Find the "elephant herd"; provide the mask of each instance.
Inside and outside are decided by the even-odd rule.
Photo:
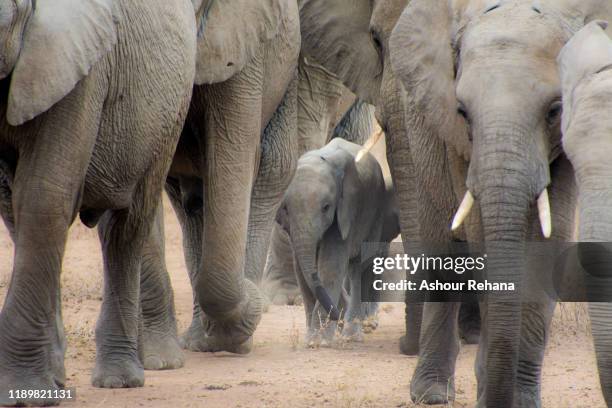
[[[612,18],[612,0],[53,0],[0,0],[0,213],[15,245],[11,281],[0,316],[0,405],[43,405],[57,402],[38,398],[10,399],[7,390],[57,390],[66,384],[64,361],[66,346],[61,313],[60,274],[68,229],[78,215],[85,226],[98,228],[104,262],[104,294],[96,331],[96,361],[91,383],[103,388],[142,387],[145,369],[173,369],[185,364],[181,349],[247,353],[266,304],[261,290],[275,260],[293,266],[282,253],[300,249],[286,231],[302,229],[289,213],[305,203],[290,195],[299,157],[334,140],[297,170],[329,160],[352,172],[357,148],[338,137],[362,145],[374,131],[373,116],[384,131],[401,238],[444,245],[462,241],[488,249],[490,277],[520,282],[529,267],[523,252],[530,242],[571,242],[578,208],[580,242],[612,242],[612,123],[612,43],[606,21]],[[539,407],[542,361],[555,300],[521,303],[513,294],[481,302],[482,328],[476,366],[479,407]],[[409,389],[413,400],[429,404],[446,403],[454,398],[454,371],[459,349],[459,303],[406,302],[406,336],[401,337],[402,352],[420,355]],[[172,288],[165,264],[161,195],[164,188],[181,224],[186,263],[193,290],[193,320],[185,335],[177,336]],[[606,403],[612,406],[612,303],[592,302],[589,307],[601,387]],[[376,221],[359,233],[359,241],[391,239],[383,233],[391,195],[376,171],[368,180],[371,191],[339,204],[356,213],[369,198],[378,202]],[[330,212],[326,220],[337,225],[330,248],[358,252],[341,214]],[[297,281],[312,291],[307,307],[333,312],[335,305],[324,305],[312,275],[303,270]],[[319,252],[310,246],[310,269]],[[315,202],[324,213],[331,207]]]

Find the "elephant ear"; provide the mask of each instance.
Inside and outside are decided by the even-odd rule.
[[[336,214],[338,226],[343,240],[348,238],[350,231],[356,220],[357,210],[357,204],[359,189],[359,185],[360,181],[353,155],[345,151],[346,155],[343,168],[341,172],[341,189],[338,202],[336,208]]]
[[[558,61],[563,91],[563,115],[562,126],[563,134],[568,129],[571,116],[571,111],[573,104],[574,90],[583,79],[602,70],[612,67],[612,42],[606,34],[604,30],[608,27],[608,23],[600,20],[588,24],[572,37],[559,54]]]
[[[88,75],[92,66],[116,44],[116,26],[113,14],[113,0],[42,0],[37,2],[25,32],[21,52],[13,72],[8,99],[7,120],[12,126],[18,126],[46,111],[68,94],[81,79]]]
[[[195,84],[210,84],[224,81],[241,71],[244,67],[254,56],[263,43],[274,38],[278,33],[283,17],[287,15],[290,4],[289,0],[194,0],[194,6],[201,8],[198,13],[199,21],[196,71]]]
[[[335,75],[352,91],[360,98],[371,104],[375,104],[377,100],[382,78],[382,59],[374,45],[370,32],[370,22],[373,11],[372,0],[299,0],[300,22],[302,38],[302,52]]]
[[[420,112],[424,123],[432,133],[455,147],[458,153],[466,159],[470,159],[471,147],[464,118],[458,114],[458,104],[456,96],[455,73],[455,59],[457,53],[453,46],[453,41],[459,20],[466,2],[443,0],[412,0],[404,10],[394,29],[390,39],[390,57],[393,69],[406,91],[407,101],[413,111]]]

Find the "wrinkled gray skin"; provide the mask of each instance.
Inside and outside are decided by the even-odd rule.
[[[413,238],[418,229],[416,201],[414,197],[415,175],[408,144],[405,139],[405,124],[401,87],[391,69],[389,58],[388,39],[396,22],[407,3],[407,0],[299,0],[302,38],[302,53],[313,58],[336,76],[360,98],[376,107],[376,118],[386,134],[387,155],[398,200],[403,242]],[[401,338],[400,349],[404,354],[418,354],[422,305],[410,301],[406,306],[406,330],[409,335]]]
[[[327,299],[331,299],[331,304],[337,311],[346,277],[350,283],[350,295],[344,315],[345,324],[341,335],[348,339],[360,342],[363,338],[361,322],[365,316],[362,309],[361,294],[362,273],[371,269],[370,263],[361,260],[363,242],[389,242],[399,234],[399,228],[397,214],[393,205],[392,186],[387,187],[379,163],[369,153],[358,162],[354,160],[362,146],[337,138],[321,149],[310,151],[300,158],[295,175],[285,195],[278,215],[279,223],[289,235],[294,252],[294,262],[304,304],[308,329],[307,343],[318,342],[320,336],[327,342],[331,341],[337,329],[334,317],[327,323],[331,310],[326,304]]]
[[[401,16],[391,39],[391,59],[394,71],[405,86],[409,139],[418,175],[424,168],[431,173],[430,184],[420,183],[417,188],[421,224],[433,216],[443,220],[435,238],[441,242],[452,239],[449,230],[454,210],[467,188],[476,198],[476,206],[464,226],[469,242],[482,242],[489,253],[488,271],[490,279],[520,281],[527,267],[524,247],[526,242],[543,240],[535,203],[536,199],[547,187],[552,209],[552,240],[566,241],[571,238],[575,200],[574,176],[572,166],[560,146],[561,86],[557,71],[556,58],[563,45],[583,24],[609,8],[609,2],[541,1],[537,3],[524,0],[495,2],[479,1],[413,0]],[[541,304],[521,304],[517,302],[518,293],[512,292],[506,297],[490,298],[486,306],[477,365],[478,407],[540,406],[540,378],[546,335],[554,305],[543,296]],[[419,362],[411,384],[412,398],[438,404],[454,397],[453,375],[458,348],[454,322],[458,307],[454,304],[426,304],[425,309]],[[431,335],[437,332],[445,332],[447,341]],[[427,194],[435,184],[439,195]]]
[[[363,102],[355,99],[355,95],[351,92],[329,71],[301,56],[298,74],[298,152],[300,156],[309,151],[322,147],[333,138],[338,137],[363,145],[373,132],[373,109]],[[300,293],[293,265],[292,249],[287,234],[274,225],[262,282],[262,287],[267,298],[274,304],[293,304]]]
[[[609,159],[612,152],[612,125],[610,118],[612,103],[612,42],[597,22],[592,22],[575,35],[562,51],[559,57],[560,74],[563,88],[563,101],[562,138],[563,148],[574,168],[577,182],[579,215],[580,222],[578,242],[612,242],[612,219],[610,219],[610,209],[612,205],[612,170]],[[612,303],[590,303],[589,310],[601,385],[606,404],[612,406]],[[594,279],[587,289],[593,291],[590,295],[604,294],[609,295],[612,291],[605,279]],[[608,280],[612,269],[607,258],[606,263],[596,265],[597,271],[603,271]],[[597,261],[601,261],[602,257],[596,257]]]
[[[297,68],[300,40],[297,4],[289,0],[267,0],[259,2],[249,0],[213,1],[203,1],[197,13],[200,28],[196,84],[188,116],[166,184],[166,189],[182,227],[185,256],[194,293],[194,308],[191,326],[181,339],[182,347],[194,351],[228,351],[242,354],[251,351],[253,334],[261,317],[263,306],[262,297],[255,283],[260,281],[275,214],[297,164]]]
[[[300,11],[302,42],[302,53],[311,56],[342,80],[344,84],[363,100],[376,106],[376,118],[386,134],[387,156],[393,178],[400,215],[400,220],[403,242],[409,242],[419,235],[433,243],[451,239],[446,219],[438,214],[446,207],[453,207],[456,201],[454,196],[445,195],[444,191],[437,197],[440,180],[432,175],[425,165],[415,169],[406,134],[407,128],[402,87],[391,67],[389,43],[389,37],[399,17],[407,4],[408,0],[300,0]],[[400,338],[400,352],[410,355],[417,354],[419,349],[419,337],[423,304],[410,299],[407,292],[406,313],[406,335]],[[479,328],[479,313],[473,309],[461,321],[462,336],[469,342],[474,342]],[[417,208],[416,180],[427,186],[421,193],[422,202],[428,202],[423,212]],[[419,152],[424,162],[429,156],[434,160],[446,161],[446,156],[435,151]],[[448,177],[444,177],[441,186],[449,183]],[[430,202],[442,203],[431,209]],[[424,143],[420,150],[428,148]]]
[[[144,385],[143,365],[139,356],[150,344],[163,344],[176,330],[174,321],[166,321],[159,331],[149,331],[139,344],[139,282],[152,276],[149,263],[157,263],[164,252],[152,230],[162,188],[189,104],[195,71],[196,37],[192,3],[182,0],[138,0],[123,2],[61,0],[54,2],[38,2],[35,11],[31,1],[0,1],[2,51],[0,69],[0,166],[4,175],[0,177],[0,213],[15,243],[14,268],[0,319],[0,405],[54,404],[58,401],[28,400],[8,400],[8,389],[56,390],[65,384],[64,356],[66,346],[61,315],[60,272],[68,228],[78,214],[90,226],[98,224],[104,259],[104,296],[96,330],[96,362],[92,378],[94,387],[135,387]],[[171,308],[172,298],[161,300]]]

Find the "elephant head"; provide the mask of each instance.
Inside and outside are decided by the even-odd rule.
[[[551,181],[550,164],[560,155],[561,84],[557,70],[557,55],[573,34],[585,24],[610,8],[607,1],[544,0],[535,2],[531,0],[413,0],[405,9],[394,30],[390,42],[392,67],[405,88],[408,112],[428,129],[432,137],[440,138],[470,162],[466,180],[468,190],[452,225],[458,228],[476,200],[480,204],[483,232],[489,257],[488,267],[489,279],[520,282],[525,265],[524,246],[532,221],[532,208],[537,201],[542,234],[549,238],[552,228],[547,189]],[[512,401],[518,354],[520,326],[520,305],[516,300],[517,292],[488,304],[487,406],[505,406]]]
[[[336,228],[343,242],[348,240],[355,222],[357,207],[356,203],[359,180],[354,155],[341,148],[333,149],[326,148],[305,154],[299,161],[296,174],[285,195],[278,217],[278,223],[290,233],[296,261],[313,294],[332,319],[338,321],[339,315],[338,309],[321,283],[318,268],[319,264],[318,255],[323,238],[331,228]]]
[[[25,0],[0,0],[0,79],[11,75],[7,116],[8,122],[16,127],[44,112],[68,94],[81,79],[89,74],[91,68],[116,43],[116,29],[111,0],[92,0],[88,1],[72,0],[45,1]]]
[[[612,124],[609,113],[612,108],[612,42],[604,31],[607,26],[606,22],[598,21],[589,24],[575,35],[563,49],[559,56],[559,66],[563,92],[563,117],[562,121],[563,147],[574,168],[578,188],[579,226],[579,243],[582,267],[588,271],[587,289],[591,299],[596,301],[589,305],[589,310],[601,385],[607,405],[612,405],[612,329],[612,303],[604,303],[611,292],[610,280],[612,265],[609,248],[591,243],[612,241],[612,166],[609,159],[612,152]]]

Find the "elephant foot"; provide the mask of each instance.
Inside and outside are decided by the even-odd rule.
[[[221,351],[225,351],[238,354],[247,354],[252,350],[253,342],[252,336],[261,319],[263,311],[263,299],[256,285],[249,280],[245,279],[245,298],[234,310],[226,314],[225,318],[217,320],[213,319],[208,315],[204,320],[203,325],[206,329],[205,336],[202,340],[203,351],[214,352]]]
[[[144,370],[138,359],[132,359],[123,355],[118,358],[112,360],[107,357],[103,361],[97,360],[92,377],[92,386],[100,388],[134,388],[144,386]]]
[[[306,336],[305,342],[309,348],[332,347],[335,345],[336,336],[339,333],[338,322],[334,321],[329,321],[322,326],[315,329],[309,329],[309,330]]]
[[[0,406],[5,406],[9,407],[18,406],[50,406],[59,405],[60,399],[40,398],[40,391],[44,390],[52,393],[61,389],[53,379],[54,375],[51,371],[46,373],[38,374],[34,377],[25,377],[23,372],[17,373],[7,373],[4,369],[0,367]],[[14,393],[15,391],[24,392],[25,390],[26,395],[18,395]],[[11,396],[11,390],[13,390],[13,394]]]
[[[5,325],[0,329],[0,334],[4,335],[0,342],[0,406],[43,406],[58,405],[60,401],[56,399],[51,399],[49,395],[43,395],[35,390],[57,391],[63,388],[65,384],[64,349],[61,342],[57,341],[47,342],[48,337],[43,337],[35,342],[33,336],[26,334],[16,338],[6,338],[8,334],[17,334],[16,328],[4,329]],[[27,336],[31,337],[27,342],[23,340]],[[45,346],[34,346],[41,343],[46,344]],[[19,390],[21,393],[10,392],[11,390],[15,391]],[[55,340],[60,338],[50,337]]]
[[[155,332],[149,332],[145,330],[142,336],[140,352],[140,358],[145,370],[153,370],[176,369],[183,367],[185,360],[178,340],[175,335]]]
[[[202,351],[207,352],[219,352],[224,351],[236,354],[248,354],[252,351],[253,343],[252,337],[247,338],[247,340],[241,343],[237,343],[234,341],[225,337],[220,336],[216,336],[213,334],[206,337],[202,343]]]
[[[410,387],[411,399],[415,404],[438,405],[448,404],[449,402],[454,400],[455,396],[454,383],[452,379],[448,379],[447,381],[433,380],[426,378],[416,378],[416,372]]]
[[[353,342],[364,342],[364,329],[361,327],[365,324],[359,320],[355,320],[350,322],[346,322],[342,330],[342,336],[343,340]]]
[[[179,342],[180,347],[183,349],[195,352],[205,352],[207,347],[206,342],[206,336],[207,338],[206,330],[203,323],[201,318],[198,316],[194,316],[192,322],[190,326],[184,334],[180,337]]]
[[[405,355],[412,356],[417,356],[419,352],[419,341],[417,336],[404,335],[400,337],[399,343],[400,353]]]

